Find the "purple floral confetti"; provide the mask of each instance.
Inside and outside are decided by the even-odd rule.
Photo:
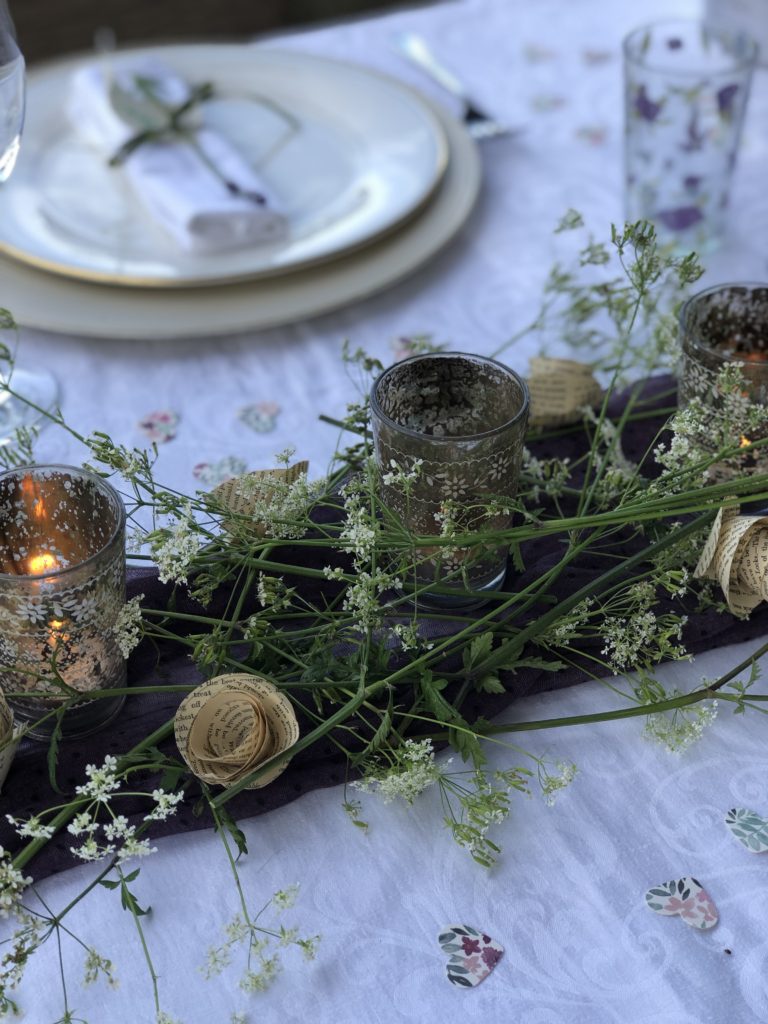
[[[716,95],[717,97],[718,109],[720,116],[727,119],[733,117],[733,107],[736,96],[740,90],[740,86],[734,82],[718,90]]]
[[[593,146],[602,146],[606,141],[608,132],[606,127],[598,125],[590,126],[585,125],[578,128],[575,136]]]
[[[642,119],[651,122],[655,121],[662,109],[663,105],[663,100],[657,103],[653,101],[648,97],[645,85],[640,84],[636,94],[633,105],[636,113]]]
[[[564,107],[568,100],[562,95],[558,94],[542,93],[531,97],[530,102],[533,109],[539,112],[550,112]]]
[[[587,48],[582,51],[582,58],[587,65],[596,66],[608,63],[614,59],[614,55],[613,51]]]
[[[708,930],[718,923],[718,915],[714,902],[696,879],[688,876],[658,885],[645,893],[646,906],[654,912],[664,916],[680,916],[688,926],[701,930]]]
[[[281,408],[277,403],[269,401],[264,401],[241,408],[236,415],[240,421],[258,433],[266,433],[274,431]]]
[[[247,469],[247,464],[240,458],[233,456],[227,456],[214,463],[199,463],[193,469],[193,475],[204,487],[211,488],[244,474]]]
[[[489,936],[467,925],[448,925],[439,936],[438,942],[445,953],[450,954],[446,969],[448,980],[453,984],[464,988],[475,987],[489,976],[503,956],[504,948]]]
[[[165,443],[175,439],[176,431],[180,418],[178,414],[171,410],[157,410],[148,414],[139,421],[138,427],[149,440],[157,444]]]
[[[702,220],[704,215],[699,207],[690,205],[659,211],[656,216],[661,221],[664,226],[673,231],[684,231],[690,228]]]

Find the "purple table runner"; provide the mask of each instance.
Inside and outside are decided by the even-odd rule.
[[[130,696],[117,720],[100,734],[61,742],[57,778],[65,797],[55,793],[49,784],[45,745],[24,744],[17,755],[0,797],[0,843],[6,850],[16,851],[22,843],[5,820],[6,813],[22,819],[63,801],[84,781],[84,769],[87,763],[101,764],[107,754],[121,755],[173,716],[182,695],[159,692]],[[236,820],[257,815],[292,801],[304,793],[344,781],[347,771],[344,756],[327,740],[299,753],[279,778],[262,790],[241,792],[226,805]],[[461,711],[471,721],[480,714],[489,719],[520,697],[573,685],[588,677],[576,658],[576,665],[555,673],[525,668],[515,673],[500,673],[507,690],[504,694],[471,694]],[[763,605],[746,621],[711,611],[690,615],[683,640],[692,654],[768,633],[768,605]],[[129,682],[133,685],[180,683],[194,685],[203,679],[185,650],[170,644],[152,645],[144,641],[129,660]],[[525,570],[509,569],[505,589],[522,588],[559,561],[559,542],[553,537],[532,540],[521,547]],[[65,830],[51,840],[26,870],[37,880],[80,863],[68,852],[72,839]],[[561,575],[551,595],[563,599],[605,571],[606,564],[592,554],[571,564]],[[529,446],[537,457],[569,457],[574,461],[587,450],[587,434],[579,428],[557,438],[532,442]],[[128,595],[145,594],[145,604],[164,609],[173,588],[159,583],[154,569],[129,571]],[[193,791],[174,816],[153,826],[152,838],[212,826],[208,814],[198,817],[192,812],[197,796]],[[654,416],[628,425],[623,434],[623,449],[629,459],[639,459],[664,423],[664,417]],[[674,403],[673,382],[668,376],[651,379],[645,389],[646,408],[668,407]],[[119,809],[133,823],[141,823],[150,803],[144,799],[120,798]],[[309,600],[334,584],[297,577],[294,582]],[[449,621],[425,623],[430,635],[449,635],[453,630]],[[311,564],[305,549],[294,549],[293,560]],[[199,612],[200,608],[177,594],[177,603]],[[178,755],[172,737],[162,746],[169,754]],[[661,599],[657,610],[661,614],[671,606],[671,599]],[[529,609],[529,621],[552,605]],[[281,561],[291,561],[291,549],[289,544],[281,551]],[[630,543],[621,549],[626,556],[638,549]],[[319,549],[314,558],[327,562],[328,554]],[[622,404],[617,398],[610,411],[617,414]],[[601,640],[591,645],[594,653],[599,653]],[[595,665],[585,658],[583,664],[595,672]],[[445,670],[458,667],[449,660]],[[310,727],[299,719],[303,732]]]

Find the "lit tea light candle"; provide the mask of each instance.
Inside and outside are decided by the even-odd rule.
[[[46,552],[28,557],[27,564],[28,575],[36,576],[45,574],[47,572],[57,571],[60,567],[59,562],[54,555],[48,552]]]
[[[97,476],[81,469],[59,466],[42,466],[0,473],[0,627],[6,642],[0,656],[0,684],[17,718],[31,725],[33,736],[51,734],[53,718],[34,726],[66,699],[61,686],[85,694],[104,689],[125,687],[125,663],[112,630],[125,599],[125,510],[114,488]],[[121,697],[79,702],[64,714],[64,735],[82,735],[110,721],[125,699]]]

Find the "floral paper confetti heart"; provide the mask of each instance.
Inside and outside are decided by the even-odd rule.
[[[490,974],[503,955],[505,949],[489,936],[467,925],[449,925],[439,936],[438,940],[443,951],[450,955],[446,968],[448,980],[453,984],[465,987],[473,987],[479,984]]]
[[[719,919],[715,905],[707,893],[696,879],[687,876],[660,885],[647,891],[645,897],[648,908],[661,915],[670,916],[679,915],[689,926],[703,930],[713,928]]]
[[[159,444],[168,442],[174,439],[179,421],[179,415],[170,409],[153,411],[148,414],[139,422],[138,427],[149,440]]]
[[[199,463],[193,469],[193,474],[205,487],[213,487],[246,473],[247,465],[243,460],[233,456],[228,456],[214,463]]]
[[[246,406],[240,409],[237,414],[238,419],[257,433],[268,433],[275,429],[277,418],[281,411],[281,407],[276,402],[265,401]]]
[[[726,824],[732,833],[750,852],[761,853],[768,850],[768,820],[751,810],[744,808],[733,808],[728,813],[725,819]]]

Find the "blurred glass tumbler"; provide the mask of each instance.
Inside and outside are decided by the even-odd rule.
[[[405,359],[386,370],[372,386],[371,407],[376,461],[382,475],[381,500],[415,536],[439,535],[446,513],[460,534],[508,528],[512,514],[504,510],[489,516],[484,507],[491,501],[513,500],[517,491],[529,405],[527,385],[516,373],[495,360],[464,353],[434,353]],[[419,588],[418,600],[427,605],[457,607],[481,603],[483,593],[500,588],[505,577],[508,548],[504,545],[453,549],[437,546],[417,550],[408,584]],[[393,470],[409,473],[416,464],[420,466],[412,483],[384,482]],[[438,585],[439,593],[427,589]]]
[[[117,492],[99,476],[78,468],[53,465],[23,467],[0,474],[0,685],[10,703],[17,721],[33,724],[30,734],[43,739],[51,734],[56,720],[52,715],[36,727],[33,723],[62,704],[62,687],[55,682],[56,673],[72,689],[85,693],[104,688],[124,688],[127,671],[112,628],[125,601],[125,510]],[[86,735],[107,724],[119,712],[124,696],[81,702],[66,712],[62,726],[64,736]]]
[[[678,251],[709,248],[716,244],[725,227],[730,188],[757,50],[754,40],[744,33],[717,30],[696,19],[654,23],[636,30],[624,39],[626,219],[653,221],[661,242],[674,242]]]

